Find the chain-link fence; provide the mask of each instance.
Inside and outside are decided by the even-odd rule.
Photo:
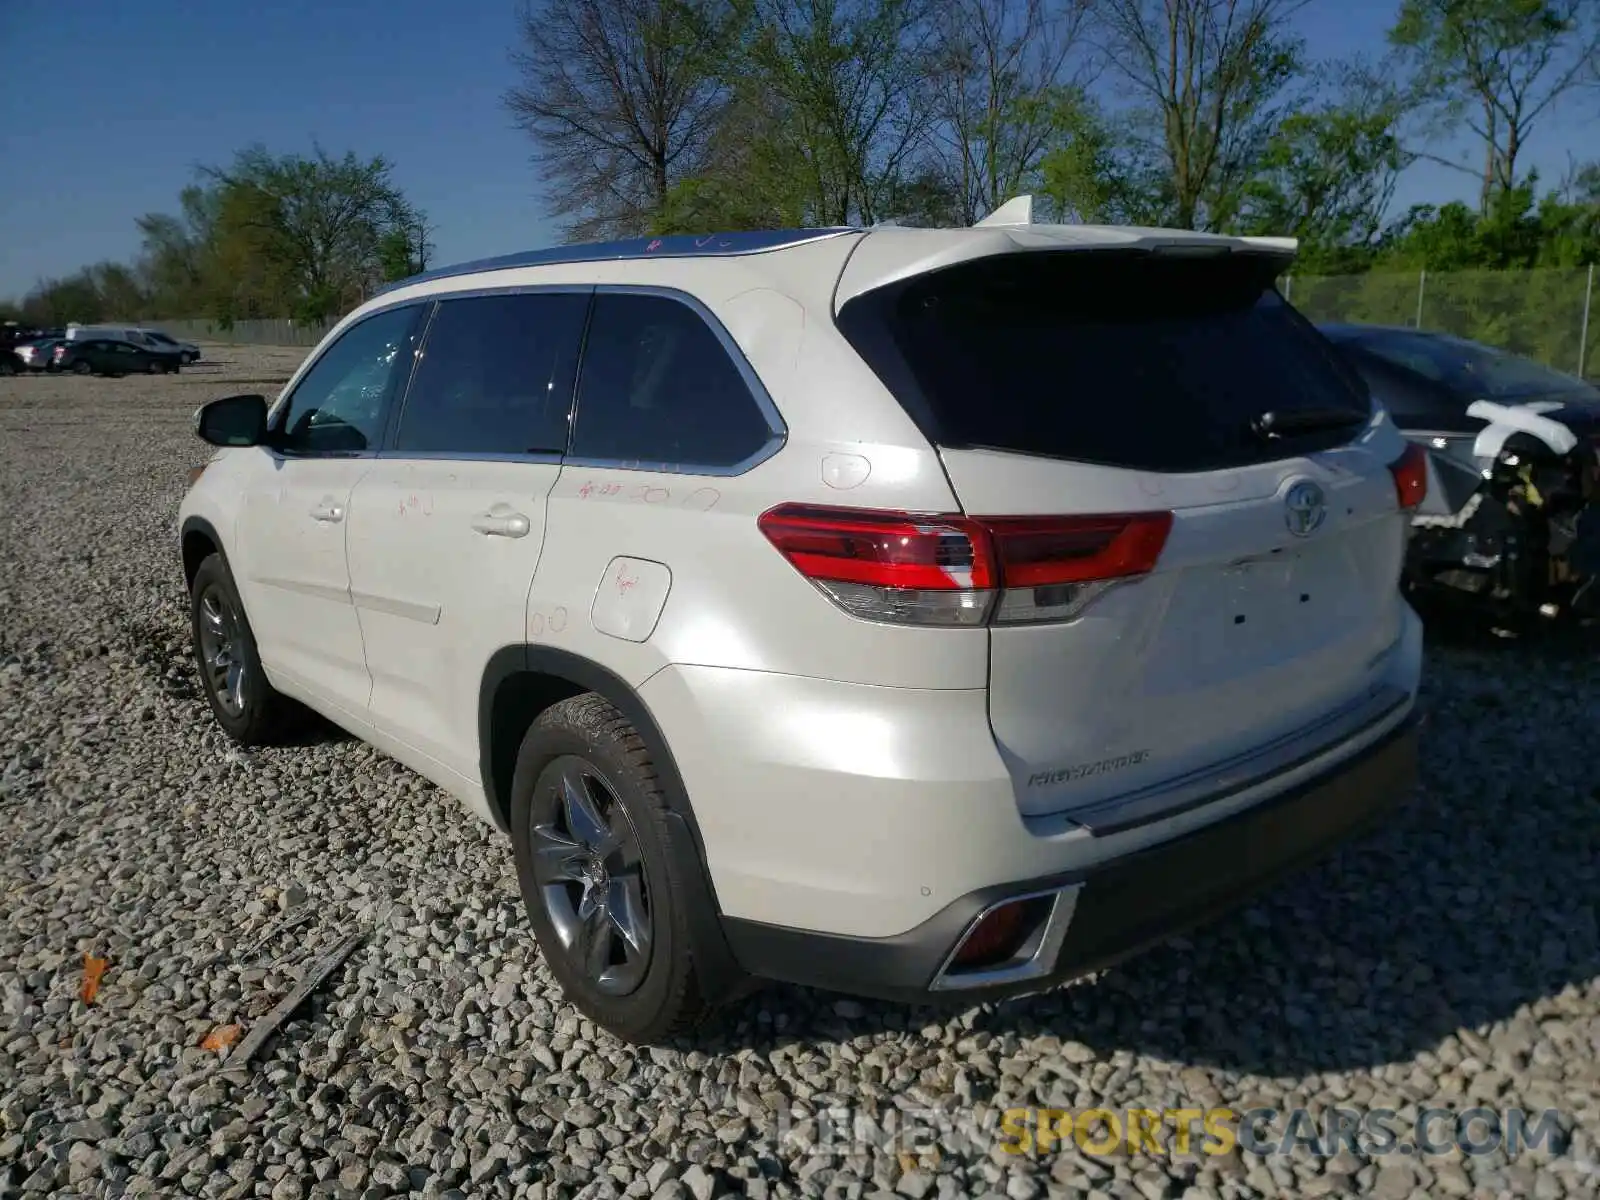
[[[1528,356],[1565,372],[1600,376],[1600,313],[1591,314],[1595,301],[1595,272],[1593,267],[1570,270],[1546,269],[1519,271],[1472,270],[1452,272],[1375,272],[1357,275],[1285,277],[1281,287],[1297,308],[1313,320],[1396,325],[1446,332]]]

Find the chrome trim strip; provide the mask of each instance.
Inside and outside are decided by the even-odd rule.
[[[415,621],[428,625],[438,625],[442,610],[440,605],[413,602],[371,593],[351,591],[351,601],[355,607]]]
[[[1053,970],[1062,944],[1074,915],[1082,884],[1072,884],[1059,888],[1007,897],[987,907],[971,921],[944,960],[929,986],[929,991],[952,991],[1013,983],[1046,976]],[[984,919],[999,908],[1046,896],[1053,897],[1050,912],[1042,926],[1019,950],[1012,960],[997,966],[952,972],[952,965],[961,948]]]
[[[437,268],[387,285],[378,294],[448,278],[505,270],[601,262],[669,258],[721,258],[763,253],[864,231],[858,228],[838,226],[794,230],[756,231],[703,235],[666,235],[525,251]]]
[[[304,581],[274,577],[252,576],[252,581],[263,586],[330,601],[336,603],[349,605],[353,603],[350,592],[345,588],[340,588]]]
[[[1106,836],[1157,820],[1177,815],[1230,794],[1254,788],[1321,759],[1356,752],[1360,744],[1376,739],[1402,720],[1412,706],[1412,696],[1403,689],[1384,684],[1362,698],[1254,750],[1178,778],[1083,808],[1070,808],[1026,819],[1025,823],[1063,820],[1087,829],[1093,836]]]
[[[530,465],[560,465],[564,460],[559,452],[538,452],[525,454],[492,452],[416,451],[382,450],[373,457],[392,463],[412,460],[422,462],[444,461],[475,462],[503,462]]]

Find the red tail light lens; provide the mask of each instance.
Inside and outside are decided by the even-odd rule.
[[[1428,482],[1427,452],[1415,443],[1408,442],[1400,457],[1390,464],[1399,506],[1403,511],[1409,511],[1418,507],[1426,497]]]
[[[923,515],[785,504],[762,515],[759,528],[792,565],[842,607],[862,618],[896,623],[976,626],[992,618],[1003,623],[1070,619],[1112,583],[1151,571],[1172,527],[1170,512],[1059,517],[970,518],[957,515]]]
[[[977,523],[960,517],[927,517],[862,510],[812,508],[788,504],[765,513],[758,521],[765,535],[810,579],[929,589],[987,588],[993,585],[992,564],[983,544],[983,530]]]
[[[1004,586],[1010,588],[1100,581],[1147,573],[1153,568],[1168,537],[1173,519],[1171,512],[1057,518],[1010,517],[985,519],[983,523],[992,534],[1001,564]]]
[[[992,605],[995,584],[993,560],[984,530],[975,522],[959,516],[921,516],[877,511],[784,505],[764,513],[757,522],[765,535],[786,558],[834,602],[862,619],[902,624],[973,626],[983,624]]]

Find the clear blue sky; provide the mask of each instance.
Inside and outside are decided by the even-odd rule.
[[[384,155],[394,162],[399,185],[434,221],[439,263],[548,245],[557,231],[543,215],[530,141],[512,126],[500,98],[515,77],[507,56],[517,29],[514,0],[280,0],[252,4],[214,0],[145,0],[131,5],[92,0],[0,0],[0,118],[0,297],[18,297],[41,276],[64,273],[95,260],[132,258],[139,243],[133,220],[144,212],[176,209],[176,197],[199,163],[225,164],[237,149],[259,140],[275,152],[302,151],[318,138],[329,151]],[[1300,19],[1314,55],[1379,54],[1397,0],[1311,0]],[[1567,111],[1537,129],[1529,160],[1553,184],[1572,153],[1594,152],[1595,138],[1582,136],[1578,112]],[[1439,167],[1418,166],[1404,178],[1397,203],[1472,197],[1472,180]]]

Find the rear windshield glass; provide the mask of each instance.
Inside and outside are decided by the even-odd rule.
[[[1329,343],[1274,290],[1270,263],[1257,257],[1179,259],[1142,254],[1074,252],[1001,255],[914,277],[852,299],[839,311],[839,327],[934,442],[947,447],[989,448],[1122,467],[1171,472],[1206,470],[1290,456],[1347,442],[1359,432],[1371,405],[1365,386]],[[1307,411],[1347,416],[1346,421],[1267,439],[1255,431],[1260,417]]]

